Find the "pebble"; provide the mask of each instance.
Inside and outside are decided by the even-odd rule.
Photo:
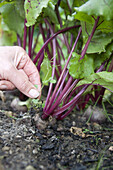
[[[2,149],[2,151],[9,151],[10,149],[10,147],[4,146]]]
[[[17,98],[13,99],[10,106],[15,110],[25,112],[27,111],[27,107],[24,105],[19,105],[20,100],[18,99],[20,98]]]
[[[39,165],[39,166],[41,170],[45,170],[45,167],[43,165]]]
[[[97,123],[93,123],[93,126],[94,130],[99,131],[103,129],[102,126]]]
[[[72,123],[72,126],[75,126],[76,124],[76,122],[74,120]]]
[[[71,154],[75,154],[76,152],[77,151],[73,150],[72,149]]]
[[[110,149],[108,150],[113,152],[113,146],[110,146],[109,148]]]
[[[18,139],[22,138],[22,136],[18,135],[15,137]]]
[[[9,132],[5,131],[4,133],[3,131],[3,135],[9,135]]]
[[[29,130],[32,134],[35,134],[35,129],[34,131],[31,127]]]
[[[87,121],[90,117],[90,121],[93,122],[100,123],[104,123],[106,120],[106,116],[103,109],[95,106],[96,107],[91,106],[90,105],[86,111],[85,111],[83,116],[86,117]]]
[[[33,166],[29,165],[24,169],[27,170],[36,170]]]
[[[13,152],[11,149],[9,152],[10,156]]]
[[[38,153],[37,149],[33,149],[32,153],[33,151],[33,154],[37,154]]]

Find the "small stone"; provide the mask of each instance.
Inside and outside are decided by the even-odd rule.
[[[13,153],[11,149],[9,152],[10,155]]]
[[[2,149],[2,151],[9,151],[10,149],[10,147],[4,146]]]
[[[91,106],[90,105],[86,111],[85,111],[83,116],[87,118],[86,119],[92,122],[100,123],[104,123],[106,120],[106,116],[103,109],[95,106],[96,107]]]
[[[29,165],[24,169],[27,170],[36,170],[33,166]]]
[[[109,140],[110,136],[104,136],[105,139]]]
[[[39,166],[41,170],[45,170],[45,167],[43,165],[39,165]]]
[[[19,105],[20,100],[18,99],[20,98],[16,98],[14,99],[13,99],[11,103],[11,107],[15,110],[25,112],[27,111],[27,107],[24,105]]]
[[[22,136],[18,135],[15,137],[18,139],[22,138]]]
[[[113,152],[113,146],[110,146],[109,148],[110,149],[108,150]]]
[[[72,149],[71,154],[75,154],[76,152],[77,151],[73,150]]]
[[[3,135],[9,135],[9,132],[5,131],[4,133],[3,131]]]
[[[33,152],[33,154],[37,154],[38,153],[37,149],[35,149],[31,152]]]
[[[34,131],[31,127],[29,130],[32,134],[35,134],[35,129]]]
[[[72,126],[75,126],[76,124],[76,122],[74,120],[72,123]]]
[[[98,131],[102,130],[102,126],[97,123],[94,122],[93,125],[94,130]]]

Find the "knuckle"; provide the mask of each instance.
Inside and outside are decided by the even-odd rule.
[[[20,87],[20,91],[27,92],[29,89],[29,84],[28,80],[25,80],[25,81],[21,83]]]
[[[18,46],[15,46],[15,47],[18,52],[22,52],[20,51],[25,52],[25,51],[22,47]]]

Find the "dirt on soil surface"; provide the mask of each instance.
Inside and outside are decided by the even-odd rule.
[[[0,170],[85,170],[89,169],[94,170],[113,170],[113,122],[108,120],[103,124],[93,123],[86,123],[86,120],[81,112],[75,111],[62,121],[57,121],[51,117],[48,120],[44,121],[40,119],[40,115],[42,111],[40,108],[36,110],[32,108],[28,111],[23,113],[20,111],[16,111],[10,107],[10,104],[15,95],[10,95],[6,93],[6,101],[3,103],[0,99]],[[113,108],[108,107],[109,113],[113,113]]]

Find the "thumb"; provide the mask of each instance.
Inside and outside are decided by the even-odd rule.
[[[17,88],[23,93],[27,96],[31,98],[36,98],[40,96],[40,94],[36,87],[29,81],[28,77],[22,69],[18,70],[14,67],[13,67],[8,76],[8,78],[15,86]],[[11,72],[13,72],[13,77],[11,73]]]
[[[0,90],[11,90],[15,88],[14,83],[13,85],[10,81],[6,80],[1,80],[0,83]]]

